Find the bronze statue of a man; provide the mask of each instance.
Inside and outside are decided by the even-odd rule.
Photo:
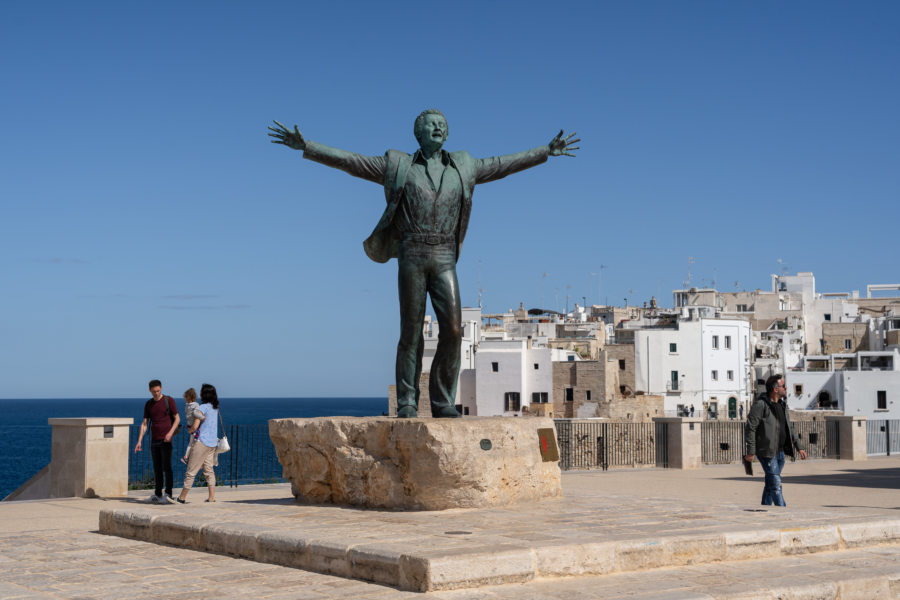
[[[412,155],[396,150],[388,150],[384,156],[366,156],[326,146],[304,138],[295,124],[293,131],[276,121],[269,129],[272,141],[304,152],[304,157],[384,186],[387,207],[374,230],[364,243],[365,251],[372,260],[383,263],[394,257],[398,258],[398,279],[401,325],[396,361],[398,417],[407,418],[418,416],[419,382],[424,344],[423,325],[426,307],[426,295],[430,295],[439,325],[439,339],[431,370],[429,388],[432,417],[453,418],[460,416],[454,405],[460,362],[461,336],[461,306],[456,267],[471,212],[471,199],[475,185],[495,180],[545,162],[549,156],[573,156],[572,151],[579,149],[573,133],[565,137],[562,130],[549,144],[519,153],[476,160],[465,151],[449,152],[441,149],[448,136],[448,122],[440,111],[432,109],[421,113],[414,122],[414,134],[421,148]]]

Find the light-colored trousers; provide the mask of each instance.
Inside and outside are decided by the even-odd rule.
[[[190,454],[183,487],[187,490],[191,488],[197,473],[202,469],[208,486],[214,488],[216,483],[214,468],[217,461],[216,447],[209,447],[198,441],[193,447]]]

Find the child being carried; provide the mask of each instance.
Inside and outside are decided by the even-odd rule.
[[[197,394],[194,388],[190,388],[184,393],[185,407],[185,413],[186,421],[189,431],[193,428],[194,422],[198,419],[202,422],[206,418],[200,410],[197,401]],[[199,426],[197,430],[190,434],[190,440],[185,453],[181,460],[182,463],[187,464],[193,447],[197,441],[199,434]]]

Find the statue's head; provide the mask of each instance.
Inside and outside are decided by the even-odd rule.
[[[447,139],[449,131],[446,119],[442,112],[436,109],[428,109],[419,114],[414,123],[414,134],[423,151],[430,148],[439,149]]]

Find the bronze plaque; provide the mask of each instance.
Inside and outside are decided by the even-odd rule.
[[[539,441],[539,446],[543,462],[559,461],[559,453],[555,435],[555,428],[540,428],[537,430]]]

